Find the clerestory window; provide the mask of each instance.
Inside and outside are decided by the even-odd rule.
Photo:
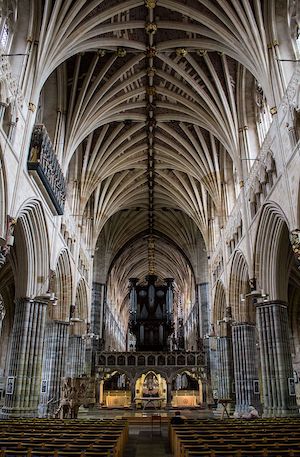
[[[297,28],[296,43],[298,54],[299,56],[300,54],[300,27]]]
[[[255,92],[256,112],[256,119],[259,141],[260,147],[263,142],[270,127],[272,121],[272,117],[270,113],[269,105],[268,104],[262,88],[260,84],[256,82]]]
[[[10,31],[8,22],[7,18],[1,18],[0,40],[0,46],[3,53],[4,50],[4,52],[8,50],[10,34]]]

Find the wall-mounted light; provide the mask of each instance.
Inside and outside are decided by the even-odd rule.
[[[269,294],[268,294],[262,289],[260,290],[252,290],[250,293],[246,294],[240,294],[240,302],[245,302],[247,297],[251,297],[254,299],[263,299],[264,302],[268,301]]]
[[[47,293],[33,297],[32,295],[29,299],[29,302],[32,303],[35,301],[49,301],[49,304],[50,302],[52,306],[54,306],[58,305],[58,298],[56,297],[54,292],[47,292]]]
[[[84,320],[79,318],[80,317],[72,317],[69,319],[70,325],[75,325],[76,323],[80,323],[84,322]]]
[[[222,323],[230,324],[231,325],[235,323],[236,322],[232,317],[228,316],[224,316],[224,318],[220,320],[217,320],[217,324],[220,325]]]
[[[100,339],[100,335],[94,334],[96,333],[90,332],[92,333],[87,333],[82,335],[81,338],[84,340],[91,340],[93,339],[98,340]]]

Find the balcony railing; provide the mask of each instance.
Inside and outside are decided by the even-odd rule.
[[[53,212],[58,215],[63,215],[66,196],[66,189],[65,180],[55,153],[49,136],[45,126],[41,124],[34,126],[32,134],[27,166],[29,171],[32,173],[36,181],[42,192],[47,199]]]
[[[138,352],[102,352],[97,354],[96,365],[99,367],[137,367],[141,366],[152,367],[167,367],[165,366],[174,367],[200,367],[205,365],[204,352],[198,352],[177,351],[171,352],[158,352],[154,354],[153,352]]]

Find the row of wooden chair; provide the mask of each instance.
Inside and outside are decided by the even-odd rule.
[[[224,457],[228,456],[235,457],[285,457],[283,456],[295,457],[300,456],[300,419],[296,418],[284,418],[266,419],[257,419],[250,421],[238,419],[228,419],[224,420],[212,419],[208,419],[198,420],[194,419],[186,420],[184,424],[175,425],[170,424],[169,429],[169,437],[171,450],[175,457]]]
[[[0,457],[19,457],[23,456],[30,457],[78,457],[90,457],[94,456],[105,457],[122,457],[124,448],[128,439],[128,422],[124,420],[87,420],[81,421],[73,420],[51,420],[47,419],[31,420],[19,420],[12,420],[0,421]]]
[[[50,451],[37,449],[19,450],[0,450],[0,457],[112,457],[110,451],[103,452],[97,451],[71,451],[58,450]]]

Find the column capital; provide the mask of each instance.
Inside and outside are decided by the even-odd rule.
[[[33,302],[47,305],[54,302],[54,301],[50,294],[44,294],[46,295],[35,296],[35,297],[30,299],[30,302]]]
[[[70,326],[70,322],[67,321],[57,320],[56,319],[52,321],[53,324],[61,325]],[[51,323],[51,321],[49,322]]]
[[[245,327],[247,326],[252,327],[256,327],[256,324],[252,322],[253,323],[247,322],[233,322],[232,325],[232,327]]]
[[[14,299],[14,303],[19,305],[26,304],[31,304],[36,303],[46,305],[48,305],[50,300],[44,297],[40,296],[38,297],[18,297]]]
[[[257,307],[255,308],[267,307],[273,305],[278,305],[282,307],[287,308],[288,307],[288,303],[286,301],[280,300],[267,300],[269,301],[258,302],[253,304]]]

